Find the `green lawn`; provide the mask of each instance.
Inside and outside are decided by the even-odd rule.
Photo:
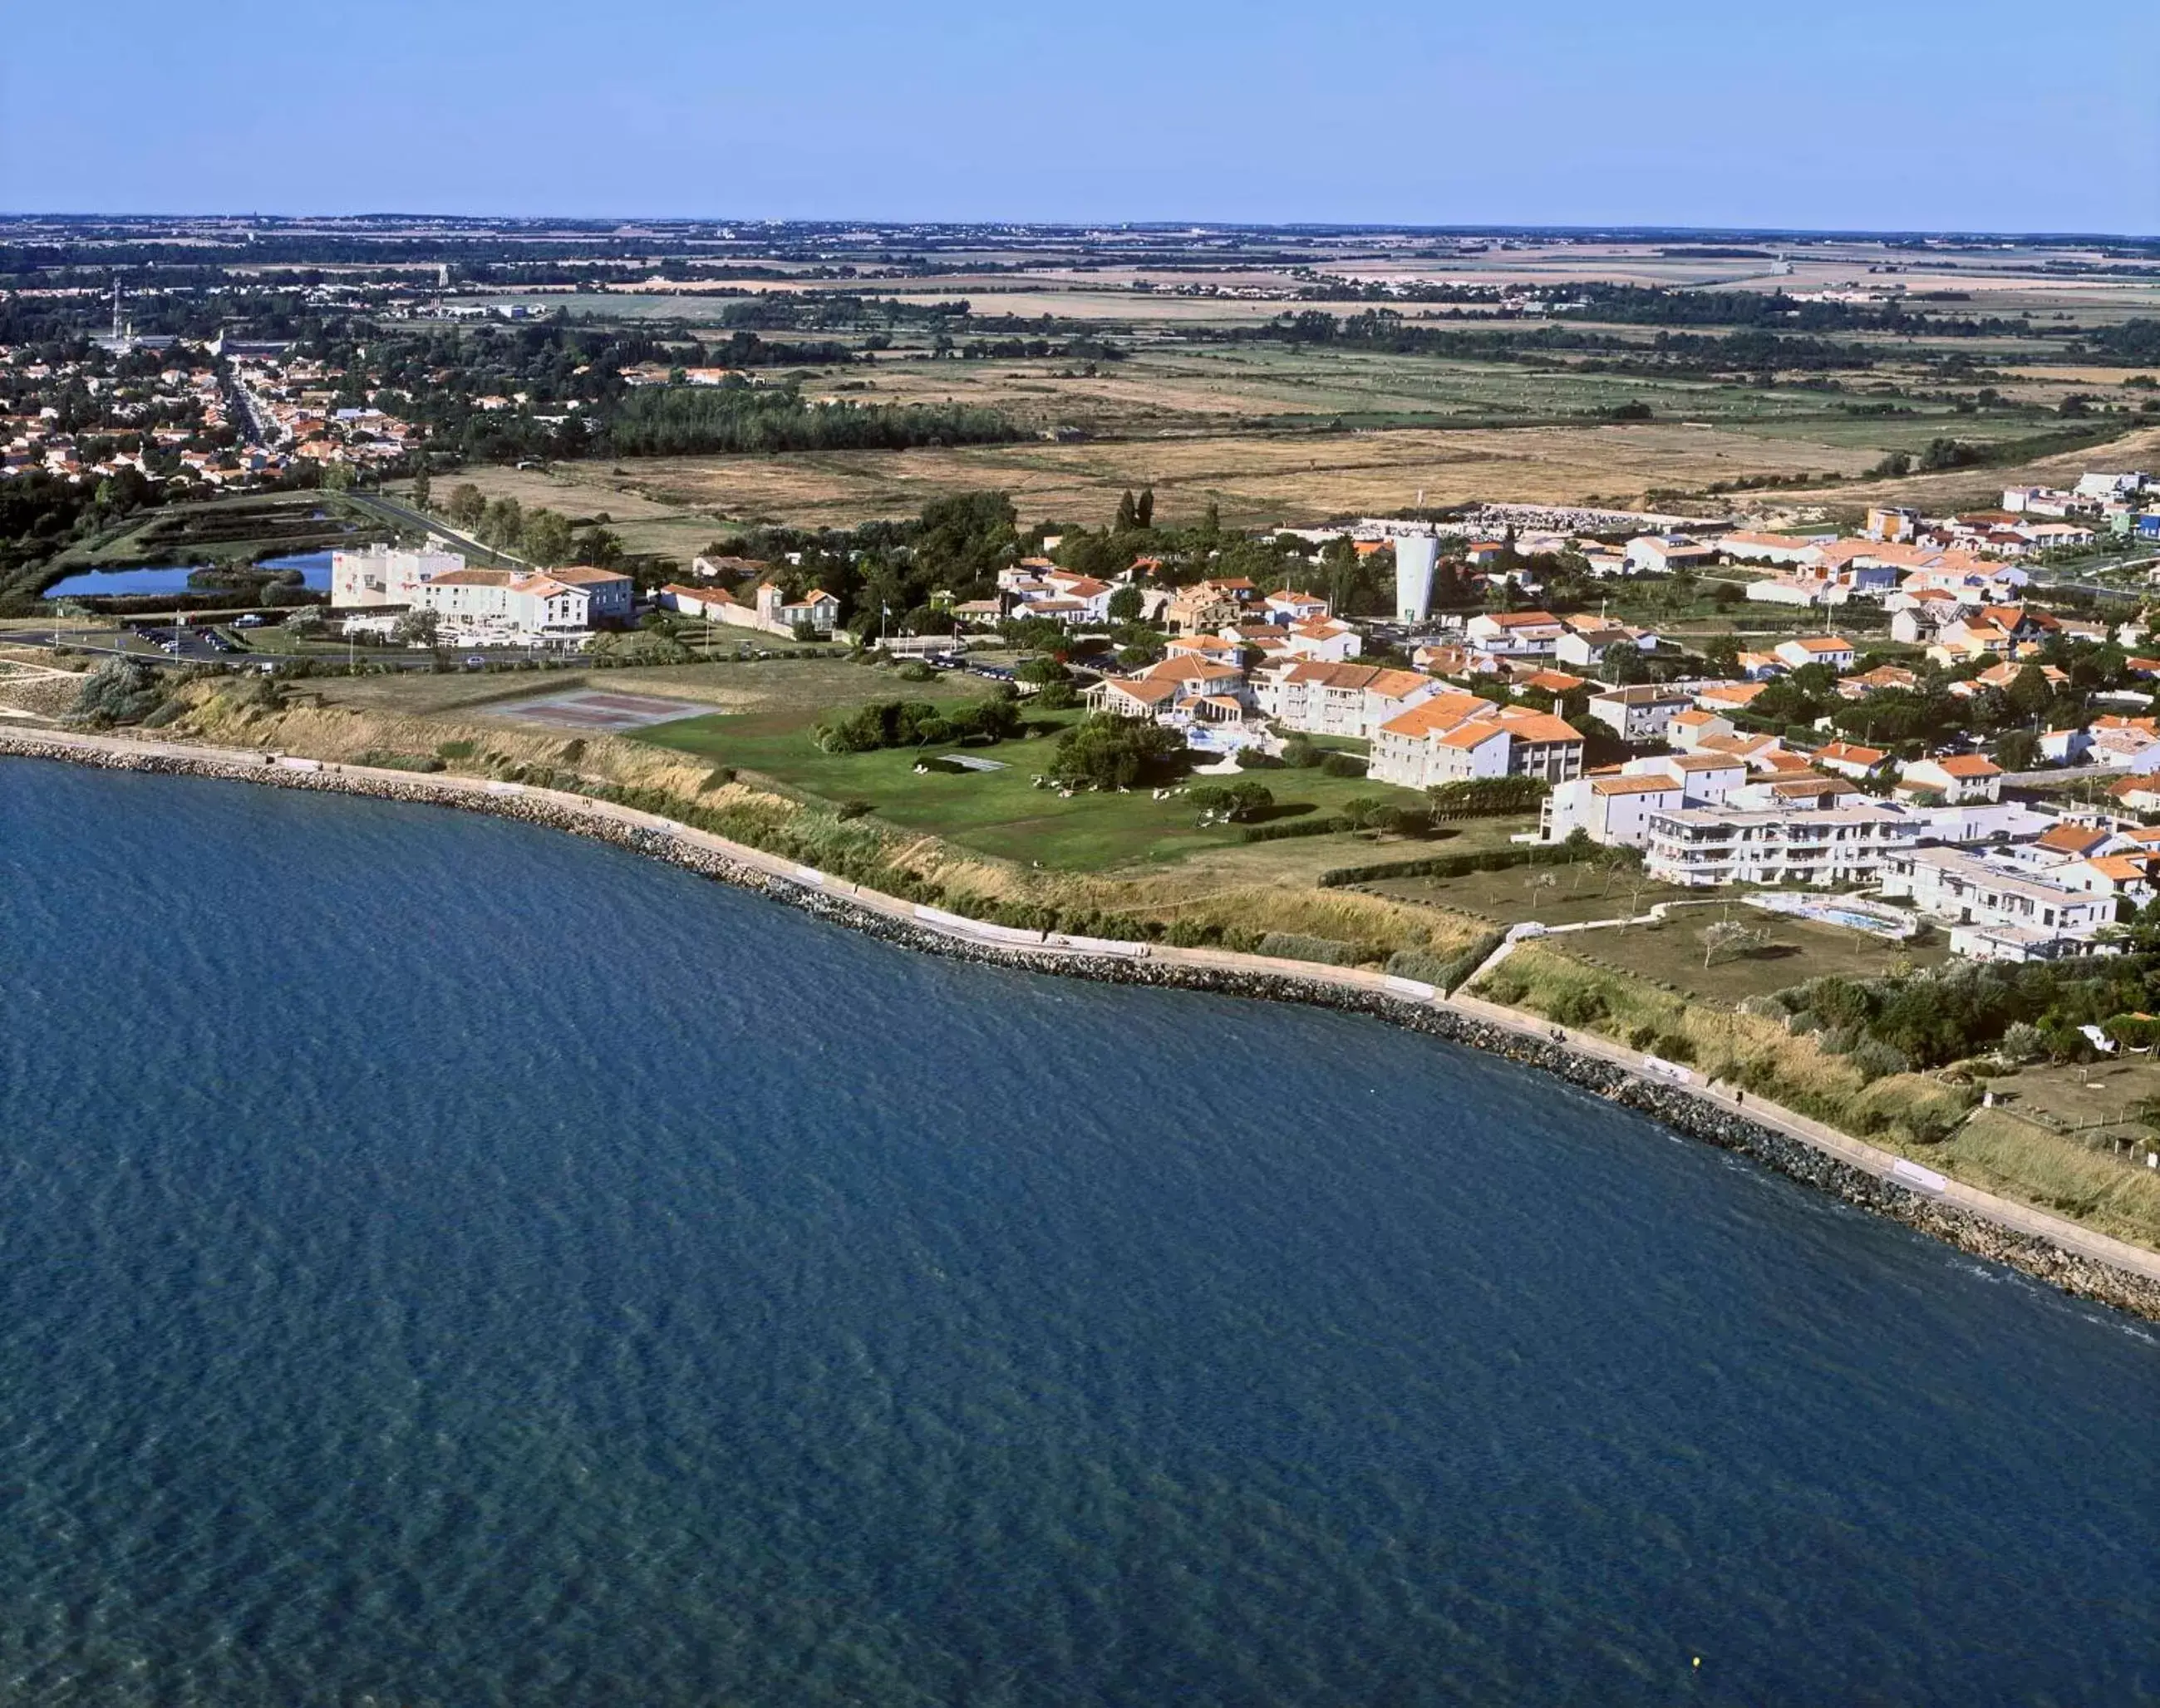
[[[767,776],[794,790],[833,802],[865,801],[888,823],[929,833],[995,857],[1064,870],[1100,870],[1129,863],[1173,861],[1203,850],[1238,844],[1236,827],[1197,827],[1196,811],[1182,798],[1156,801],[1146,787],[1125,794],[1078,793],[1068,798],[1030,782],[1050,764],[1057,730],[1078,718],[1078,712],[1035,716],[1030,722],[1044,734],[972,750],[1008,766],[997,773],[916,774],[914,750],[828,756],[814,746],[809,719],[797,711],[707,715],[656,727],[636,738]],[[1358,795],[1409,795],[1363,779],[1327,777],[1316,770],[1273,770],[1256,774],[1275,793],[1279,805],[1327,815]],[[1296,842],[1293,846],[1363,846],[1340,834]],[[894,684],[904,694],[916,685]]]

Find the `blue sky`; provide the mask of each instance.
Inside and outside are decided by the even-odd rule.
[[[2085,0],[2071,42],[2054,28],[2072,16],[1988,0],[1821,0],[1797,9],[1693,0],[1336,1],[1336,4],[1113,0],[1048,9],[984,0],[736,5],[676,0],[380,0],[364,5],[84,3],[10,7],[0,51],[0,206],[13,211],[419,211],[761,217],[1614,224],[2160,232],[2160,84],[2152,70],[2151,0]]]

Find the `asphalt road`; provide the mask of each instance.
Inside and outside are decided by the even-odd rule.
[[[280,663],[299,655],[328,666],[342,666],[348,656],[343,652],[312,652],[297,655],[278,652],[252,652],[230,646],[222,650],[210,641],[201,628],[184,629],[179,652],[166,652],[158,643],[129,631],[60,629],[55,642],[67,651],[93,656],[133,657],[154,664],[232,664]],[[424,672],[434,667],[431,652],[361,647],[350,655],[359,662]],[[153,632],[164,638],[172,631],[160,625]],[[20,638],[44,643],[45,636],[25,636]]]
[[[395,526],[438,535],[471,558],[490,564],[506,563],[522,566],[522,561],[510,554],[501,553],[455,530],[439,517],[418,511],[382,494],[347,491],[346,498]]]

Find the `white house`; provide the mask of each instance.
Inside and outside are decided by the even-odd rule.
[[[1192,720],[1218,723],[1239,723],[1253,702],[1252,691],[1243,670],[1235,664],[1188,653],[1164,658],[1132,678],[1106,677],[1088,688],[1083,697],[1088,710],[1161,722]]]
[[[1890,761],[1889,752],[1837,739],[1825,745],[1812,755],[1814,764],[1818,767],[1856,781],[1863,780],[1880,771]]]
[[[1265,596],[1264,605],[1270,620],[1285,626],[1327,619],[1331,614],[1327,600],[1315,595],[1295,593],[1285,588]]]
[[[1905,766],[1896,792],[1901,798],[1912,799],[1923,793],[1939,795],[1945,804],[1956,805],[1975,800],[1999,801],[2002,770],[1979,754],[1917,761]]]
[[[662,589],[662,606],[715,621],[792,639],[801,629],[823,637],[833,632],[839,620],[839,599],[820,589],[810,589],[798,600],[790,600],[776,584],[767,581],[749,589],[749,598],[714,587],[700,590],[672,584]]]
[[[1338,619],[1320,618],[1297,620],[1290,626],[1281,644],[1285,651],[1294,655],[1328,662],[1342,662],[1358,657],[1362,650],[1362,638],[1357,631]]]
[[[1560,637],[1554,651],[1558,662],[1581,667],[1593,667],[1603,662],[1607,652],[1616,647],[1654,652],[1658,642],[1656,636],[1622,626],[1580,627],[1571,624],[1568,632]]]
[[[1677,535],[1638,537],[1626,543],[1626,558],[1629,565],[1639,574],[1669,574],[1681,569],[1699,569],[1716,563],[1718,548]]]
[[[1822,556],[1817,548],[1835,538],[1835,535],[1799,536],[1741,532],[1724,534],[1716,543],[1717,549],[1733,562],[1798,567],[1819,563]]]
[[[1812,608],[1824,603],[1826,584],[1799,576],[1776,575],[1760,579],[1748,583],[1744,590],[1744,598],[1752,602],[1780,605],[1804,609]]]
[[[1856,655],[1851,642],[1835,636],[1797,637],[1780,643],[1772,650],[1778,660],[1795,669],[1811,664],[1825,664],[1835,672],[1841,673],[1852,667]]]
[[[1541,611],[1506,613],[1482,613],[1469,619],[1464,628],[1465,641],[1478,650],[1500,656],[1551,653],[1568,628],[1557,616]]]
[[[1631,744],[1664,739],[1672,718],[1689,709],[1693,703],[1689,695],[1675,688],[1648,684],[1604,688],[1589,698],[1587,714],[1611,728],[1622,740]]]

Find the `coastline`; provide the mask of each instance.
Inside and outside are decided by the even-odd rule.
[[[653,814],[579,795],[443,773],[413,773],[147,739],[0,726],[0,757],[40,759],[101,768],[217,778],[463,808],[592,838],[748,890],[898,946],[965,961],[1113,983],[1186,989],[1364,1014],[1545,1072],[1710,1144],[1744,1155],[1789,1177],[2072,1295],[2160,1321],[2160,1255],[1956,1181],[1919,1182],[1899,1157],[1758,1099],[1742,1107],[1730,1093],[1646,1076],[1640,1056],[1607,1041],[1553,1028],[1540,1017],[1375,973],[1236,953],[1032,933],[972,921],[875,892]]]

